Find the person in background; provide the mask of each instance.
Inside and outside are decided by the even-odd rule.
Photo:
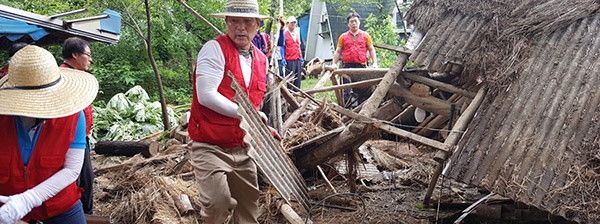
[[[287,28],[285,31],[282,26],[280,32],[280,37],[278,41],[278,46],[284,46],[284,51],[282,54],[285,61],[284,77],[291,76],[294,78],[293,84],[299,88],[301,87],[302,73],[302,68],[304,61],[301,50],[300,39],[300,33],[298,28],[297,30],[297,19],[293,16],[289,16],[286,21],[287,21]]]
[[[260,28],[263,27],[264,23],[262,20],[260,23],[260,25],[256,35],[254,36],[253,43],[255,47],[256,47],[264,53],[267,58],[271,55],[271,45],[269,35],[266,33],[261,33]]]
[[[202,207],[200,213],[205,223],[225,223],[228,219],[230,223],[258,223],[259,207],[258,201],[260,192],[258,187],[257,166],[249,155],[247,146],[243,140],[245,134],[240,127],[241,119],[237,112],[238,106],[233,100],[235,94],[231,86],[232,80],[227,75],[230,71],[235,79],[242,87],[250,100],[258,111],[266,90],[268,62],[266,56],[251,43],[256,34],[261,20],[270,18],[259,14],[258,0],[226,0],[224,12],[208,15],[224,19],[227,27],[227,33],[205,43],[198,54],[192,87],[193,91],[191,113],[188,128],[190,138],[194,140],[190,144],[190,160],[199,189],[199,196]],[[275,131],[271,128],[272,133],[277,136]],[[265,117],[264,113],[258,112]]]
[[[19,50],[29,44],[22,42],[18,42],[11,45],[11,46],[8,50],[9,57],[7,62],[5,66],[1,69],[0,70],[0,78],[4,77],[8,72],[9,65],[11,57]]]
[[[86,223],[80,198],[80,192],[75,182],[80,172],[84,157],[86,144],[85,135],[85,117],[82,110],[94,100],[98,91],[98,82],[93,76],[85,72],[57,67],[53,54],[39,47],[29,44],[12,57],[8,75],[0,80],[0,142],[0,156],[1,160],[0,167],[0,224],[13,224],[20,220],[32,223],[57,224],[70,223]]]
[[[372,60],[372,67],[378,68],[377,59],[371,36],[367,32],[360,30],[360,15],[355,12],[351,12],[347,17],[347,21],[349,29],[350,30],[340,35],[337,42],[337,47],[333,57],[332,64],[337,67],[341,55],[342,56],[343,68],[367,68],[367,52]],[[348,102],[352,93],[352,89],[344,89],[344,101]],[[347,76],[343,78],[343,83],[350,83],[351,81]]]
[[[91,129],[93,121],[92,107],[90,103],[84,110],[84,114],[86,119],[86,142],[84,162],[78,179],[77,184],[82,190],[81,202],[83,203],[84,213],[87,214],[93,214],[93,184],[95,176],[92,167],[90,155],[90,142]],[[59,66],[63,68],[69,68],[83,71],[87,71],[93,62],[90,49],[89,43],[85,40],[78,37],[70,37],[63,42],[62,55],[64,62]]]

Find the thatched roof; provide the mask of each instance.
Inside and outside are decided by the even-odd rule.
[[[426,32],[425,37],[410,59],[432,71],[453,72],[456,66],[465,67],[462,76],[465,82],[479,81],[489,84],[491,90],[458,145],[450,160],[450,169],[444,174],[454,179],[481,187],[578,222],[589,223],[600,223],[600,195],[600,93],[600,53],[600,2],[591,0],[559,1],[555,0],[497,1],[469,1],[421,0],[416,2],[409,14],[409,19],[415,22],[418,28]]]
[[[513,79],[514,71],[519,65],[515,60],[520,61],[526,57],[533,38],[546,35],[565,28],[569,25],[581,19],[597,13],[600,8],[600,0],[575,0],[571,1],[557,0],[507,0],[503,1],[495,0],[464,1],[444,0],[417,0],[407,14],[407,20],[415,24],[419,30],[432,35],[438,32],[453,35],[455,39],[447,36],[446,39],[433,38],[439,40],[459,41],[458,38],[471,41],[462,46],[465,55],[444,55],[451,52],[441,52],[446,59],[441,62],[456,61],[463,62],[466,69],[464,74],[468,81],[481,76],[492,84],[492,89],[498,85],[505,85]],[[461,30],[468,33],[461,36],[448,32],[442,28]],[[447,24],[448,20],[457,20],[467,19],[468,23],[452,24]],[[433,54],[439,56],[439,52],[421,52],[430,56]],[[477,23],[476,30],[468,30],[473,23]],[[435,32],[429,32],[433,27]],[[415,54],[411,59],[416,59]],[[509,64],[503,63],[510,60]],[[440,27],[443,23],[445,27]]]

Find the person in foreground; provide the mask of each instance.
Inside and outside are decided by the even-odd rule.
[[[85,214],[93,214],[93,184],[95,176],[93,171],[90,154],[91,150],[90,143],[91,130],[93,121],[93,112],[92,106],[91,104],[83,110],[86,121],[86,143],[84,159],[81,172],[77,180],[77,186],[81,188],[82,192],[81,199]],[[83,71],[87,71],[93,62],[89,43],[85,40],[78,37],[70,37],[65,40],[63,44],[62,55],[64,62],[59,66],[63,68],[69,68]]]
[[[248,154],[248,147],[243,141],[244,133],[239,126],[241,117],[237,113],[238,106],[233,100],[235,94],[230,85],[232,81],[226,74],[231,72],[258,111],[266,89],[267,61],[266,56],[251,43],[256,34],[261,20],[270,18],[259,14],[257,0],[227,0],[225,4],[225,12],[210,15],[225,20],[227,32],[213,40],[206,42],[198,54],[192,87],[193,95],[190,120],[188,128],[191,139],[190,148],[190,159],[199,189],[200,200],[202,205],[201,214],[206,223],[257,223],[259,191],[257,177],[257,166]]]
[[[80,193],[75,183],[82,166],[85,150],[85,119],[82,110],[94,100],[98,91],[98,82],[93,76],[85,72],[66,68],[59,68],[52,54],[44,49],[33,45],[29,45],[20,50],[12,57],[8,74],[0,80],[0,138],[0,198],[0,224],[13,224],[20,220],[32,223],[41,222],[45,224],[74,223],[86,223],[80,198]]]

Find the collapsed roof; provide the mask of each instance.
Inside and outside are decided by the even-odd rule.
[[[540,1],[529,0],[525,1],[477,1],[417,0],[407,16],[426,36],[410,58],[417,64],[435,72],[448,72],[458,65],[464,68],[462,78],[464,82],[488,83],[490,91],[450,158],[445,175],[465,183],[478,186],[578,222],[593,223],[600,222],[600,196],[598,192],[600,184],[600,105],[600,91],[596,90],[600,83],[600,37],[600,2],[591,0],[565,1],[550,0]]]

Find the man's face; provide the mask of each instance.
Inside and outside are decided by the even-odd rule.
[[[348,21],[348,25],[350,29],[350,31],[354,32],[358,31],[358,30],[360,26],[360,21],[358,17],[351,17]]]
[[[73,56],[73,60],[69,63],[73,68],[78,70],[87,71],[93,61],[92,59],[91,52],[89,46],[85,46],[84,48],[84,52],[80,53],[73,53],[72,58]]]
[[[298,22],[293,21],[292,22],[288,22],[287,27],[288,25],[288,30],[290,31],[294,31],[296,27],[297,23]]]
[[[257,33],[259,25],[259,19],[255,18],[241,17],[226,17],[227,30],[227,34],[234,43],[236,47],[241,49],[248,50],[252,44],[252,40]]]

